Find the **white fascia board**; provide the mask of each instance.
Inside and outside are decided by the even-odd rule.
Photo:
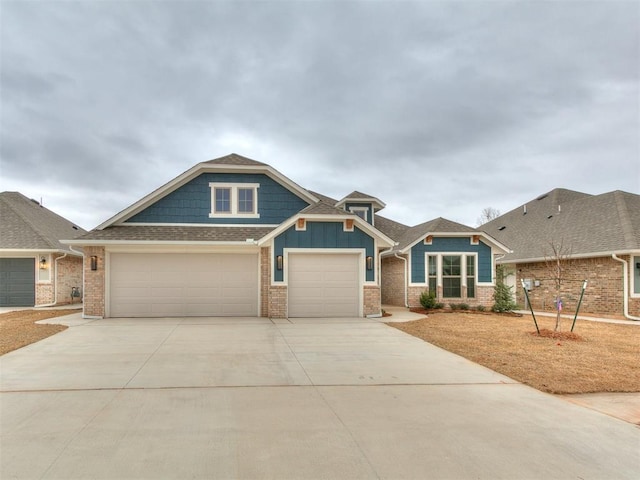
[[[306,190],[295,183],[268,165],[263,166],[233,165],[212,165],[205,162],[198,164],[144,197],[129,207],[125,209],[98,226],[95,230],[102,230],[107,227],[123,222],[146,208],[155,202],[169,194],[199,175],[205,173],[261,173],[265,174],[273,179],[295,194],[312,204],[319,202],[319,199],[312,195]]]
[[[139,241],[131,240],[67,240],[63,242],[68,245],[87,246],[97,246],[120,245],[187,245],[198,246],[202,245],[217,246],[244,246],[248,245],[252,246],[256,245],[256,241],[252,239],[248,239],[245,241],[165,241],[141,240]]]
[[[610,258],[612,254],[621,255],[640,255],[640,250],[620,250],[618,251],[612,251],[596,252],[577,254],[569,254],[565,256],[567,260],[591,258]],[[506,265],[511,264],[532,263],[543,262],[552,258],[551,255],[547,257],[538,257],[519,259],[500,259],[496,260],[496,264],[504,264]]]
[[[202,164],[198,164],[152,192],[106,221],[95,228],[95,230],[102,230],[105,228],[124,221],[138,213],[153,203],[157,201],[197,176],[200,172],[202,168]]]
[[[299,213],[285,221],[277,228],[263,237],[258,241],[258,245],[263,245],[270,241],[292,226],[296,224],[298,219],[303,218],[309,221],[324,222],[342,222],[349,219],[354,221],[354,226],[358,226],[362,230],[369,234],[383,246],[392,247],[396,245],[396,242],[357,216],[345,213],[344,215],[330,215],[308,214]]]
[[[371,203],[375,205],[374,207],[374,211],[383,210],[387,205],[376,197],[363,197],[361,198],[344,198],[338,202],[335,206],[338,208],[348,203]],[[376,206],[379,208],[375,208]]]
[[[484,240],[500,251],[505,254],[513,252],[502,244],[483,232],[426,232],[420,236],[406,247],[397,253],[406,254],[417,244],[422,241],[428,236],[439,237],[461,237],[461,238],[477,236]]]
[[[29,256],[34,255],[46,253],[46,254],[57,253],[70,255],[75,256],[83,256],[79,254],[68,250],[58,249],[0,249],[0,257],[3,253],[12,254],[24,254]],[[67,244],[68,241],[62,240],[61,239],[60,243]]]
[[[117,226],[125,227],[136,226],[138,227],[143,226],[147,227],[150,226],[157,226],[164,227],[168,226],[173,227],[188,227],[211,228],[275,228],[279,226],[279,224],[259,224],[255,223],[247,224],[225,224],[203,223],[152,223],[132,222],[128,222]]]

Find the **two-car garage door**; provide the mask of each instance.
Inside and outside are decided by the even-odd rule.
[[[109,316],[114,317],[230,316],[258,316],[258,254],[115,253],[111,253],[110,257],[109,280]]]

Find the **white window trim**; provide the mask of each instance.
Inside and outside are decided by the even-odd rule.
[[[443,278],[442,272],[443,264],[443,256],[461,256],[461,286],[467,287],[467,277],[466,273],[467,261],[467,256],[471,256],[474,257],[474,277],[476,288],[478,285],[478,254],[474,252],[425,252],[425,284],[428,285],[429,273],[428,266],[429,268],[428,262],[429,256],[435,256],[437,261],[436,283],[439,288],[443,286],[442,282]]]
[[[636,259],[640,260],[640,253],[636,254],[630,254],[630,266],[629,270],[630,282],[630,286],[629,293],[631,298],[640,298],[640,293],[636,293],[635,290],[637,288],[636,281],[636,276],[635,274],[637,269],[636,266]]]
[[[364,217],[359,217],[362,219],[366,222],[368,222],[368,216],[369,208],[367,207],[355,206],[351,206],[350,208],[349,206],[349,211],[359,216],[356,212],[364,212]]]
[[[256,183],[230,183],[210,182],[209,186],[211,190],[211,207],[209,215],[209,218],[260,218],[258,203],[258,190],[260,185]],[[215,213],[215,191],[219,188],[230,189],[230,194],[231,212],[225,212]],[[238,212],[238,189],[253,189],[254,205],[253,204],[254,210],[250,213]]]

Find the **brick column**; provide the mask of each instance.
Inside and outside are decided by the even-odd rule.
[[[83,247],[84,253],[84,315],[88,316],[101,318],[105,316],[105,251],[104,247],[88,247]],[[96,271],[91,270],[91,256],[97,256],[98,260]]]

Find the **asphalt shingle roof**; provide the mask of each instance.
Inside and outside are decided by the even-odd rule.
[[[1,192],[0,197],[0,249],[56,250],[70,251],[69,247],[60,243],[60,240],[72,239],[87,232],[83,229],[18,192]]]
[[[511,248],[514,252],[503,257],[502,262],[517,262],[543,258],[549,255],[551,243],[562,246],[564,250],[572,255],[608,254],[617,252],[640,249],[640,195],[619,191],[615,191],[599,195],[591,195],[564,189],[555,189],[483,225],[479,228]]]
[[[272,231],[276,227],[243,227],[183,226],[138,226],[116,226],[108,227],[102,230],[94,230],[79,238],[89,241],[101,240],[110,241],[116,240],[133,241],[159,241],[192,242],[244,242],[248,239],[258,240]]]
[[[205,164],[211,164],[242,166],[268,166],[265,164],[234,153],[215,159],[203,162]]]
[[[423,237],[431,233],[445,233],[478,232],[478,230],[456,222],[451,221],[441,217],[429,221],[409,228],[402,234],[402,236],[396,239],[399,243],[395,250],[401,250],[407,247],[418,239]]]

